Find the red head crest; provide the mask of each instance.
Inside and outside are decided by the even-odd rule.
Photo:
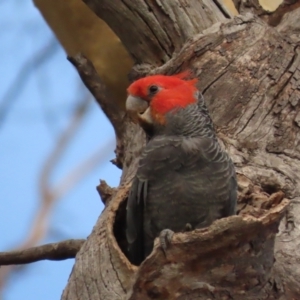
[[[149,76],[138,80],[131,84],[127,90],[129,96],[135,97],[146,101],[150,107],[150,112],[152,119],[160,123],[164,123],[165,118],[164,117],[166,113],[177,108],[183,108],[188,105],[196,102],[195,92],[197,91],[196,84],[198,80],[196,79],[186,79],[192,76],[190,70],[182,73],[171,76],[159,75]]]

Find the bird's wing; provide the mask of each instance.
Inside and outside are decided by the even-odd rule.
[[[210,195],[199,204],[203,206],[199,219],[205,219],[209,213],[209,205],[215,205],[218,211],[225,209],[220,215],[211,216],[216,219],[231,214],[232,210],[232,203],[235,203],[234,194],[230,195],[232,187],[230,185],[235,183],[235,178],[230,178],[235,174],[233,166],[231,161],[227,154],[221,149],[217,140],[203,137],[191,138],[186,138],[174,136],[160,136],[151,140],[146,146],[140,159],[138,171],[132,185],[127,204],[127,224],[126,233],[129,246],[128,250],[130,258],[133,263],[138,264],[142,261],[144,257],[143,240],[144,208],[147,203],[148,192],[151,188],[152,197],[176,197],[176,191],[185,180],[191,187],[191,192],[194,195],[201,194]],[[199,184],[199,178],[203,178],[203,184]],[[168,194],[161,195],[161,190]],[[224,205],[225,200],[228,204]]]
[[[157,138],[150,141],[145,148],[139,162],[139,166],[136,177],[134,178],[130,192],[128,197],[126,219],[126,235],[128,243],[128,251],[131,262],[138,265],[143,260],[144,256],[143,226],[144,222],[143,218],[144,214],[144,208],[146,204],[148,192],[148,183],[160,172],[163,167],[172,164],[175,168],[176,159],[180,146],[180,141],[172,138]]]

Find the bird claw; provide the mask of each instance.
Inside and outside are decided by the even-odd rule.
[[[162,230],[159,236],[160,246],[161,244],[162,249],[166,255],[166,251],[168,247],[171,243],[172,238],[174,234],[175,233],[171,230],[169,229],[166,229]]]

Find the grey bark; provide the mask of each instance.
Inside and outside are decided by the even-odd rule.
[[[249,13],[228,20],[214,1],[157,1],[135,1],[85,0],[87,4],[115,31],[138,64],[147,63],[151,68],[135,67],[136,72],[171,74],[190,68],[199,79],[199,88],[203,93],[220,138],[234,160],[239,176],[239,215],[217,221],[207,229],[175,234],[170,248],[165,257],[158,244],[146,260],[139,268],[130,264],[122,251],[124,235],[124,208],[131,182],[136,170],[139,155],[146,138],[140,128],[125,120],[122,152],[123,173],[120,186],[115,192],[96,224],[91,234],[77,255],[74,267],[62,297],[63,300],[113,299],[300,299],[300,244],[300,172],[299,132],[300,122],[300,50],[299,45],[300,35],[299,8],[285,15],[277,27],[271,27],[256,16]]]

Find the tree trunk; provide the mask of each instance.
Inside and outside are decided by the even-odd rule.
[[[299,206],[300,184],[300,161],[299,142],[300,112],[298,103],[300,98],[300,8],[293,6],[294,10],[281,15],[279,24],[274,28],[256,15],[246,12],[254,1],[248,1],[248,7],[238,4],[245,14],[234,17],[222,8],[220,1],[198,0],[155,1],[143,0],[122,1],[98,0],[86,0],[87,5],[115,31],[137,64],[131,74],[133,78],[149,74],[173,74],[190,68],[199,79],[199,88],[203,94],[218,132],[218,136],[233,159],[238,173],[239,189],[239,215],[215,221],[209,228],[174,235],[170,248],[165,255],[157,243],[152,253],[139,267],[131,265],[124,254],[124,221],[126,200],[137,165],[139,155],[146,141],[142,130],[125,118],[123,125],[123,132],[118,141],[117,158],[123,170],[120,186],[113,193],[91,234],[77,255],[76,262],[63,295],[62,300],[122,299],[300,299],[300,269],[299,234],[300,210]]]

